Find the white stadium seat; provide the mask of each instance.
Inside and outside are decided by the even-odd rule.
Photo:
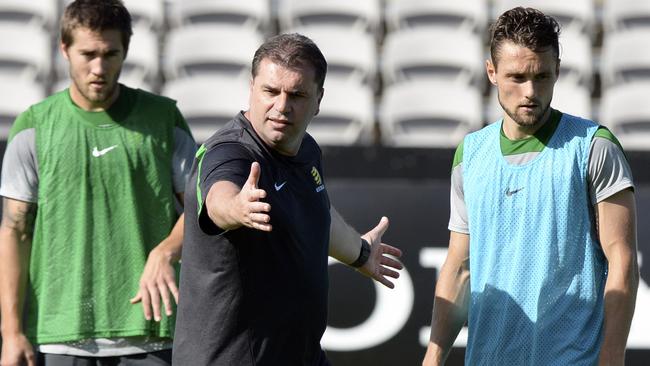
[[[159,77],[159,64],[160,56],[157,35],[146,28],[136,28],[131,39],[128,54],[124,62],[120,79],[122,82],[127,80],[139,86],[148,85],[157,85]]]
[[[15,119],[18,115],[26,110],[29,106],[38,102],[45,98],[45,89],[43,85],[35,82],[0,76],[0,95],[3,95],[0,99],[0,139],[7,141],[9,131]]]
[[[453,148],[460,142],[467,133],[480,129],[483,125],[481,93],[475,88],[455,83],[445,82],[415,81],[390,86],[385,92],[382,103],[380,116],[382,136],[385,144],[396,146],[438,147]]]
[[[364,31],[379,36],[382,9],[380,0],[281,0],[279,4],[279,16],[280,26],[282,30],[318,25],[326,25],[345,28],[349,30]]]
[[[650,80],[650,28],[637,28],[623,32],[615,32],[606,34],[603,41],[601,65],[601,76],[604,89],[624,83],[634,82],[641,80]]]
[[[311,122],[307,131],[322,145],[337,145],[368,144],[372,142],[372,135],[374,128],[374,107],[373,92],[369,87],[352,82],[344,82],[329,78],[324,85],[325,91],[320,107],[320,112]]]
[[[590,119],[594,118],[591,102],[591,95],[590,90],[585,87],[568,82],[558,81],[555,86],[553,97],[551,104],[552,107],[566,113],[580,117]]]
[[[124,4],[131,15],[133,28],[145,28],[153,32],[159,32],[163,30],[165,19],[165,9],[163,0],[124,0]]]
[[[245,80],[219,76],[206,76],[198,78],[188,78],[175,80],[167,83],[162,90],[162,94],[176,100],[179,108],[189,125],[195,138],[199,143],[204,141],[231,119],[240,111],[248,109],[249,84]]]
[[[530,7],[538,9],[543,12],[554,17],[561,25],[563,32],[569,31],[582,33],[586,35],[593,35],[596,20],[594,0],[518,0],[495,0],[495,8],[497,17],[507,10],[517,6]],[[609,0],[613,2],[619,0]]]
[[[609,0],[604,2],[602,19],[603,23],[603,27],[606,33],[611,32],[633,29],[639,27],[650,28],[650,1],[628,0]]]
[[[166,61],[164,67],[166,78],[171,79],[185,77],[207,75],[220,75],[246,79],[250,79],[250,64],[256,50],[263,42],[262,36],[258,33],[237,26],[225,25],[202,24],[198,25],[176,28],[169,33],[164,52]]]
[[[58,20],[58,0],[0,0],[0,24],[11,23],[38,27],[48,31],[54,31]]]
[[[405,81],[427,79],[453,81],[463,84],[478,85],[484,80],[484,64],[485,56],[480,37],[467,32],[441,29],[418,28],[402,30],[388,34],[385,40],[382,57],[383,66],[382,75],[386,84]]]
[[[560,49],[560,60],[561,58],[559,80],[569,82],[591,88],[593,83],[593,68],[592,64],[593,60],[592,49],[589,37],[581,33],[573,32],[562,32],[559,39]]]
[[[481,34],[485,31],[488,17],[488,7],[487,0],[457,0],[453,1],[441,0],[400,0],[396,1],[388,1],[386,7],[386,24],[389,32],[396,31],[402,29],[422,27],[444,27],[459,30],[464,30],[475,33]]]
[[[183,1],[178,1],[170,15],[171,20],[174,26],[178,27],[204,23],[234,25],[256,31],[263,35],[269,33],[270,21],[270,13],[271,15],[269,0],[185,0]]]
[[[27,25],[22,25],[10,23],[0,24],[0,33],[2,36],[0,39],[0,75],[6,75],[21,78],[30,81],[49,82],[51,67],[51,46],[49,34],[40,28]]]
[[[296,32],[307,36],[315,42],[327,60],[328,65],[327,80],[333,79],[354,81],[374,87],[376,81],[377,71],[377,49],[375,40],[370,34],[359,32],[350,32],[346,30],[337,28],[318,26],[312,26],[292,30],[292,32]]]
[[[621,85],[605,90],[602,98],[600,118],[600,122],[609,128],[618,139],[626,150],[643,150],[650,151],[650,103],[648,103],[648,97],[650,94],[650,81],[625,84]]]

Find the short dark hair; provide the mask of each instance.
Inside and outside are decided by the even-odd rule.
[[[516,7],[502,13],[491,27],[491,32],[490,50],[492,61],[496,67],[501,46],[504,41],[510,41],[517,45],[523,46],[535,52],[539,52],[551,47],[555,55],[557,60],[559,60],[559,44],[558,40],[560,32],[560,25],[553,17],[549,16],[534,8]]]
[[[321,51],[311,39],[297,33],[290,34],[280,34],[269,39],[265,42],[256,50],[252,63],[252,76],[254,79],[257,75],[259,66],[263,59],[267,59],[282,66],[291,68],[303,67],[307,65],[314,67],[315,81],[321,89],[323,86],[327,70],[327,63]]]
[[[62,43],[67,46],[71,45],[73,41],[72,31],[79,27],[84,27],[94,31],[117,30],[121,32],[121,39],[125,54],[127,53],[132,33],[132,22],[130,14],[123,4],[121,0],[76,0],[67,6],[62,16],[60,34]]]

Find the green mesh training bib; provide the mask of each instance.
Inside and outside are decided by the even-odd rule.
[[[56,94],[31,108],[20,117],[16,124],[18,128],[35,128],[39,183],[38,206],[32,249],[27,300],[26,334],[36,344],[65,342],[88,338],[138,336],[169,337],[173,335],[174,319],[164,316],[160,323],[145,321],[140,304],[132,305],[128,302],[137,292],[140,277],[149,252],[168,235],[176,220],[173,196],[171,161],[174,147],[175,105],[171,100],[121,86],[120,98],[107,112],[86,112],[73,105],[67,90]]]

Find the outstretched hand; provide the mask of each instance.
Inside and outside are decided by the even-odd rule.
[[[381,242],[382,237],[389,225],[389,219],[383,216],[377,226],[365,234],[360,236],[370,244],[371,248],[369,259],[362,267],[358,268],[358,271],[392,289],[394,285],[387,277],[398,279],[399,273],[395,270],[400,270],[404,267],[400,262],[389,256],[401,257],[402,253],[400,249]]]
[[[270,223],[270,217],[267,213],[272,209],[269,203],[259,201],[266,197],[266,191],[258,188],[258,184],[261,173],[261,169],[258,162],[252,162],[251,169],[248,178],[235,198],[234,204],[235,206],[236,220],[244,226],[255,229],[268,232],[272,230]]]

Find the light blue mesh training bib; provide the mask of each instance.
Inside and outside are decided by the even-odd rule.
[[[471,298],[468,323],[469,334],[466,358],[466,365],[597,365],[603,325],[604,307],[603,296],[607,265],[598,241],[588,191],[587,175],[590,144],[598,126],[593,122],[564,114],[553,136],[543,150],[534,160],[519,166],[509,165],[501,154],[499,141],[502,122],[495,123],[466,137],[464,142],[463,173],[465,199],[468,211],[470,235],[470,268]]]

